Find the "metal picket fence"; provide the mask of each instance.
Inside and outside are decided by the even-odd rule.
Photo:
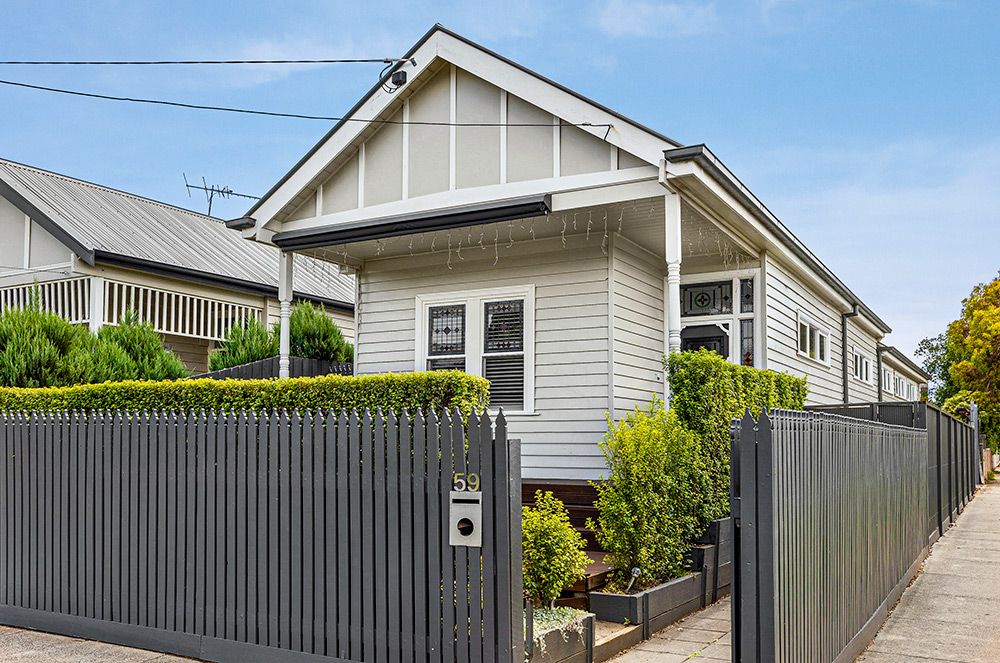
[[[316,413],[112,412],[82,413],[0,413],[0,624],[27,627],[217,661],[387,661],[510,662],[523,660],[519,447],[507,438],[504,417],[472,416],[466,425],[460,414],[361,414],[329,411]],[[482,502],[482,547],[450,546],[449,500]]]
[[[822,413],[775,410],[755,422],[749,415],[734,424],[731,464],[732,480],[732,510],[736,526],[735,567],[739,570],[733,584],[733,661],[850,661],[865,647],[914,573],[928,545],[928,432],[924,429],[901,427]]]

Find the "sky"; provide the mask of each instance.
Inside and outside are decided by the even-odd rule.
[[[928,0],[809,2],[802,0],[627,0],[559,2],[268,2],[121,1],[55,2],[4,0],[0,23],[0,59],[240,59],[378,58],[402,55],[436,21],[686,144],[706,143],[770,209],[896,331],[887,340],[910,354],[921,338],[939,333],[960,311],[961,301],[975,284],[995,277],[1000,263],[1000,3]],[[0,85],[0,156],[204,212],[205,200],[184,190],[184,176],[257,196],[267,191],[329,128],[328,122],[241,116],[76,98]],[[348,110],[377,79],[380,64],[132,68],[0,67],[0,79],[110,94],[333,116]],[[248,200],[217,201],[212,212],[227,219],[243,214]]]

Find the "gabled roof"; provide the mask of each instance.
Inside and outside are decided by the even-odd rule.
[[[0,194],[67,246],[87,263],[104,262],[271,296],[277,294],[279,249],[243,238],[239,232],[227,229],[222,220],[100,185],[6,160],[0,159]],[[333,266],[303,255],[295,257],[294,294],[341,308],[354,308],[354,278],[339,273]]]
[[[897,362],[925,380],[929,380],[933,377],[919,366],[915,362],[902,352],[895,347],[883,344],[879,344],[878,348],[880,352],[891,356]]]
[[[633,137],[641,136],[646,143],[655,143],[657,152],[683,144],[616,111],[491,50],[437,23],[412,46],[396,65],[386,71],[384,75],[286,174],[282,176],[268,192],[248,210],[245,217],[251,218],[301,170],[308,170],[309,162],[341,130],[356,130],[374,117],[357,115],[390,80],[393,73],[402,68],[426,45],[436,38],[437,42],[433,44],[432,59],[478,59],[482,62],[482,57],[501,68],[511,68],[524,78],[583,104],[588,108],[588,115],[600,117],[599,123],[615,120],[614,129],[606,139],[614,144],[623,131]],[[655,166],[659,161],[659,153],[652,157],[653,151],[649,151],[645,156],[636,150],[636,156]],[[522,94],[524,100],[547,110],[546,103],[530,94]],[[417,62],[417,77],[429,62]],[[591,118],[561,118],[576,124]],[[393,99],[389,96],[385,101],[385,108],[392,107]],[[595,127],[595,135],[601,135],[605,130]],[[312,168],[319,172],[325,164]],[[415,79],[411,72],[410,86]]]

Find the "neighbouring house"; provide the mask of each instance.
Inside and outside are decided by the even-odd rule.
[[[916,401],[922,399],[931,377],[928,373],[895,347],[880,344],[878,349],[879,355],[879,389],[882,401]]]
[[[238,232],[227,229],[221,220],[92,183],[5,160],[0,162],[0,310],[26,305],[36,287],[41,306],[75,323],[88,324],[92,330],[117,322],[127,309],[134,309],[162,335],[165,345],[174,351],[191,371],[207,371],[209,353],[233,325],[252,316],[270,325],[278,320],[278,277],[279,249],[243,239]],[[353,314],[354,280],[328,261],[302,258],[294,280],[293,297],[324,305],[350,339],[354,336]]]
[[[776,218],[705,145],[684,145],[437,25],[286,175],[244,217],[227,223],[247,236],[283,249],[280,277],[286,283],[305,256],[329,261],[357,276],[356,370],[360,373],[458,368],[490,379],[493,404],[505,408],[511,433],[522,440],[523,476],[528,479],[593,479],[604,469],[598,442],[606,430],[605,412],[619,415],[668,391],[661,361],[665,353],[708,346],[732,361],[808,377],[811,404],[878,400],[877,349],[890,328]],[[389,76],[404,72],[407,81],[393,91]]]

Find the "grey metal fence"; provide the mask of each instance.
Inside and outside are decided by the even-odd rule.
[[[279,371],[279,357],[276,356],[228,368],[192,376],[192,379],[198,378],[221,379],[265,379],[278,377]],[[353,375],[354,365],[350,362],[333,362],[319,359],[298,357],[290,357],[289,373],[291,377],[313,377],[331,374],[346,375]]]
[[[839,414],[850,417],[928,430],[928,536],[933,541],[949,527],[970,499],[976,485],[982,483],[980,458],[981,450],[977,426],[968,424],[925,402],[877,402],[841,405],[811,406],[808,410]]]
[[[324,413],[0,413],[0,622],[218,661],[436,661],[523,661],[519,448],[507,438],[504,418],[443,416]],[[481,547],[451,546],[450,502],[481,503]]]
[[[732,455],[732,507],[737,531],[734,563],[739,572],[733,583],[733,661],[819,661],[852,660],[873,636],[887,612],[914,573],[928,543],[928,431],[814,412],[775,411],[756,422],[748,415],[734,425]]]

